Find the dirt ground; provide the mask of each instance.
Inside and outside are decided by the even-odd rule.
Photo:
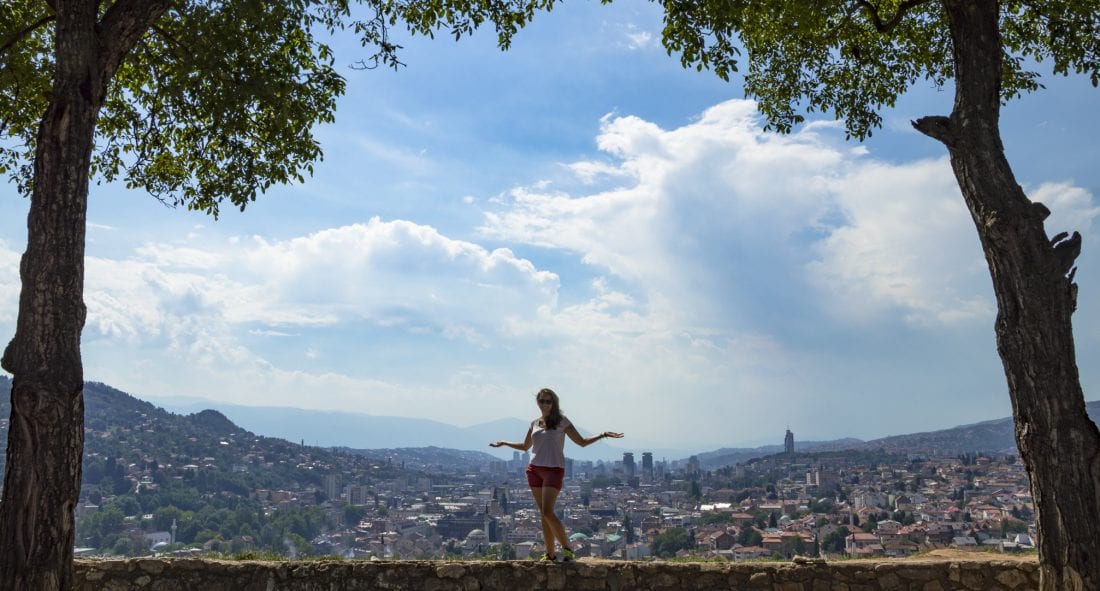
[[[1038,553],[1003,553],[977,550],[973,551],[954,549],[938,549],[905,558],[881,559],[876,560],[926,561],[930,560],[961,561],[965,560],[984,561],[1038,561]]]

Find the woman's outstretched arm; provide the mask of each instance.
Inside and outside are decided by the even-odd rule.
[[[502,441],[493,442],[489,444],[491,447],[498,448],[504,446],[510,447],[520,451],[526,451],[532,447],[532,429],[530,426],[523,442],[521,443]]]
[[[572,425],[571,425],[566,428],[565,432],[573,442],[582,447],[585,447],[604,438],[621,438],[625,435],[621,433],[606,431],[596,435],[586,438],[582,437]]]

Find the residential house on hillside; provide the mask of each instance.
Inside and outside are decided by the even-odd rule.
[[[771,557],[771,552],[767,549],[761,546],[744,546],[736,545],[732,550],[732,556],[733,560],[753,560]]]
[[[848,535],[845,541],[845,551],[849,556],[866,558],[867,557],[882,556],[884,553],[884,549],[880,540],[876,535],[869,533],[859,532]]]

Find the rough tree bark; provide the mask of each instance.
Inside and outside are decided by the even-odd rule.
[[[0,365],[13,376],[6,470],[0,516],[0,589],[60,591],[71,589],[75,507],[79,497],[83,443],[83,377],[79,340],[85,319],[83,296],[85,228],[90,159],[97,117],[109,83],[122,59],[171,1],[119,0],[99,19],[99,0],[51,1],[56,17],[56,68],[49,105],[38,129],[32,194],[28,220],[28,245],[19,267],[22,283],[16,334],[3,353]]]
[[[1050,212],[1040,204],[1030,202],[1017,182],[1005,156],[999,130],[1001,51],[998,0],[943,0],[951,25],[956,67],[956,95],[951,117],[926,117],[914,122],[914,128],[946,144],[955,176],[974,220],[991,275],[998,307],[995,331],[1013,408],[1016,440],[1029,476],[1037,512],[1041,581],[1043,591],[1100,590],[1100,433],[1086,411],[1076,363],[1071,317],[1076,307],[1073,261],[1080,249],[1080,237],[1048,239],[1042,222]]]

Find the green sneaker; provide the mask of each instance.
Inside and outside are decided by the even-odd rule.
[[[556,556],[551,555],[545,552],[540,560],[540,562],[556,562]]]
[[[571,562],[575,561],[576,557],[575,553],[571,549],[563,548],[562,551],[562,562]]]

